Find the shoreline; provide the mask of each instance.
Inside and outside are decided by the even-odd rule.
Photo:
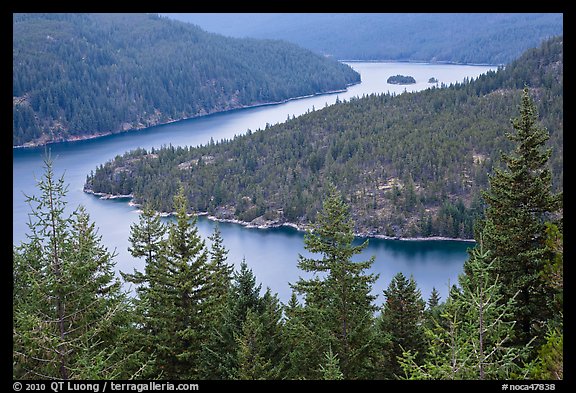
[[[312,226],[308,224],[299,224],[288,222],[265,221],[260,224],[238,220],[238,219],[219,218],[207,212],[188,213],[189,216],[201,216],[206,217],[209,221],[237,224],[249,229],[262,229],[262,230],[285,227],[289,227],[305,234]],[[374,235],[363,233],[354,233],[354,237],[361,238],[387,240],[410,241],[450,241],[476,243],[475,239],[453,238],[441,236],[421,237],[406,237],[379,235]],[[98,192],[83,188],[83,192],[93,195],[103,200],[118,199],[133,199],[133,194],[121,195],[116,195]],[[162,217],[172,217],[176,212],[155,212]],[[127,205],[138,208],[142,205],[135,203],[130,200]],[[139,214],[142,210],[138,209],[134,211]]]
[[[12,149],[22,149],[44,147],[52,144],[65,143],[71,143],[99,138],[114,135],[145,130],[153,127],[170,124],[176,122],[195,119],[213,115],[220,114],[240,110],[254,108],[284,104],[292,101],[324,95],[328,95],[346,92],[349,87],[362,83],[362,80],[356,82],[347,84],[345,88],[323,92],[319,92],[307,95],[292,97],[283,100],[245,105],[211,112],[167,121],[141,127],[136,127],[125,130],[112,131],[108,131],[82,136],[78,136],[60,140],[53,140],[45,142],[27,142],[22,145],[12,146]]]
[[[434,61],[428,60],[397,60],[375,59],[369,60],[355,59],[337,60],[343,63],[400,63],[423,64],[440,65],[449,65],[472,66],[482,66],[495,67],[506,66],[506,64],[499,64],[477,63],[470,63],[450,61],[442,61],[438,60]]]

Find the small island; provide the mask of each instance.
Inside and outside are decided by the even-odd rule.
[[[397,76],[391,76],[387,79],[387,83],[390,84],[396,84],[401,85],[410,84],[414,84],[416,83],[415,79],[411,76],[395,75]]]
[[[437,83],[439,82],[438,79],[434,78],[436,77],[431,77],[430,79],[429,77],[428,83]]]

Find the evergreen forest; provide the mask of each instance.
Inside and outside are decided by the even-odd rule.
[[[457,13],[451,8],[446,12],[437,12],[436,7],[431,7],[429,13],[344,13],[194,13],[188,14],[182,13],[162,14],[174,19],[195,24],[208,31],[235,37],[272,38],[285,40],[318,53],[341,60],[378,60],[491,64],[508,64],[530,48],[538,46],[540,42],[563,32],[563,13],[506,12],[502,13]]]
[[[38,145],[58,141],[79,139],[147,127],[168,122],[246,106],[282,101],[297,97],[342,89],[360,81],[360,76],[348,66],[284,41],[230,38],[203,31],[199,27],[152,14],[13,14],[13,146]]]
[[[90,192],[118,195],[132,195],[136,203],[149,205],[156,211],[173,212],[172,200],[182,184],[188,185],[185,190],[189,211],[208,213],[218,219],[235,220],[258,226],[270,226],[291,223],[305,229],[316,223],[330,184],[335,184],[350,209],[354,222],[354,234],[366,236],[475,238],[475,223],[483,216],[486,205],[480,192],[488,186],[490,175],[504,164],[500,152],[510,150],[512,143],[507,136],[512,126],[509,120],[517,116],[523,90],[527,88],[533,97],[539,116],[538,120],[550,135],[545,145],[552,151],[548,161],[553,192],[560,192],[563,187],[563,38],[559,36],[546,41],[509,64],[475,79],[448,86],[434,87],[415,93],[373,95],[355,98],[290,119],[284,123],[249,132],[229,140],[214,141],[199,147],[165,146],[149,150],[136,149],[101,165],[87,176],[85,189]]]
[[[511,145],[502,152],[502,166],[493,172],[481,194],[485,204],[484,218],[478,221],[475,247],[470,250],[461,275],[444,300],[433,290],[429,299],[423,299],[416,280],[399,273],[385,279],[389,281],[382,303],[376,303],[370,289],[378,276],[366,272],[374,262],[374,257],[361,261],[351,261],[368,243],[354,245],[354,217],[341,189],[329,182],[314,224],[304,237],[304,245],[311,257],[298,256],[298,268],[311,274],[290,284],[294,292],[286,305],[268,288],[264,289],[245,260],[234,270],[217,225],[208,240],[199,236],[195,216],[189,214],[188,197],[193,184],[180,181],[172,202],[175,219],[164,224],[149,202],[142,207],[139,220],[131,225],[129,252],[143,261],[144,268],[114,276],[115,256],[103,244],[86,210],[81,205],[70,214],[65,213],[67,189],[64,177],[55,178],[50,157],[45,158],[45,173],[37,182],[39,194],[28,196],[31,217],[27,241],[13,247],[13,379],[309,380],[539,380],[563,380],[563,215],[562,194],[553,192],[551,169],[547,166],[553,150],[545,147],[550,134],[541,124],[531,88],[521,89],[518,111],[506,136]],[[122,291],[122,280],[135,286],[136,294],[132,298]]]

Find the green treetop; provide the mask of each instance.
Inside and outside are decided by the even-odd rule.
[[[114,254],[107,251],[85,209],[81,206],[68,216],[65,212],[67,188],[62,177],[56,179],[51,161],[49,157],[45,161],[46,172],[38,184],[41,194],[27,198],[32,210],[29,228],[28,241],[13,249],[13,378],[18,379],[63,379],[129,378],[134,375],[129,372],[129,364],[135,353],[127,353],[122,350],[132,323],[126,296],[121,292],[119,280],[114,275]]]
[[[538,125],[538,115],[528,88],[524,87],[519,116],[511,121],[515,132],[507,134],[508,138],[516,144],[512,153],[502,155],[502,160],[507,165],[505,169],[495,169],[489,180],[489,189],[482,194],[488,206],[485,211],[484,236],[484,245],[496,260],[493,274],[499,276],[502,283],[501,289],[505,299],[517,295],[513,315],[516,325],[516,339],[519,344],[526,344],[532,337],[539,335],[543,338],[543,327],[548,319],[553,316],[547,300],[554,297],[554,290],[546,284],[542,273],[548,258],[546,243],[546,222],[557,219],[562,207],[561,194],[552,194],[551,172],[547,164],[552,150],[544,148],[549,137],[548,132]]]
[[[367,368],[369,345],[372,339],[373,305],[374,296],[370,294],[371,287],[377,277],[372,274],[365,274],[365,270],[372,265],[375,257],[363,262],[353,262],[352,257],[360,253],[367,245],[367,241],[358,246],[353,245],[354,238],[353,225],[348,208],[341,195],[334,186],[330,186],[328,195],[323,205],[323,210],[319,212],[313,230],[305,235],[305,250],[322,255],[322,259],[299,257],[298,267],[304,271],[314,273],[314,277],[310,279],[301,279],[293,286],[296,291],[304,295],[308,318],[313,321],[318,338],[325,341],[319,347],[323,349],[318,355],[317,364],[324,364],[325,360],[322,356],[326,348],[331,348],[338,357],[341,371],[346,379],[362,378]]]
[[[407,278],[400,272],[394,276],[388,287],[384,292],[386,299],[382,309],[382,313],[378,321],[379,337],[382,344],[381,359],[378,370],[383,378],[395,378],[403,374],[397,359],[405,351],[409,350],[417,354],[417,362],[424,358],[424,333],[423,328],[425,303],[413,277]]]

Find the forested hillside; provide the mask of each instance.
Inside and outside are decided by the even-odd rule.
[[[273,38],[286,40],[317,52],[342,60],[396,60],[441,61],[467,63],[506,64],[514,60],[526,50],[536,46],[543,40],[561,34],[563,30],[563,14],[523,13],[413,13],[406,14],[386,13],[277,13],[203,14],[164,14],[176,19],[196,24],[209,31],[236,37]]]
[[[348,85],[359,82],[360,76],[348,66],[288,43],[279,41],[229,38],[203,31],[199,27],[155,15],[137,14],[13,14],[13,145],[41,144],[56,141],[74,139],[147,127],[161,123],[251,105],[281,101],[300,96],[343,89]]]
[[[187,196],[191,208],[196,211],[205,211],[222,219],[237,219],[257,225],[274,225],[288,222],[305,225],[314,222],[327,186],[332,182],[350,205],[356,234],[406,237],[423,236],[473,237],[473,225],[484,209],[479,190],[487,187],[488,175],[500,162],[500,151],[509,151],[510,143],[505,134],[511,131],[510,119],[517,116],[523,87],[527,85],[535,100],[541,123],[550,133],[549,145],[552,150],[550,162],[555,190],[562,190],[563,162],[563,37],[556,37],[527,52],[506,67],[461,84],[400,95],[373,95],[339,103],[268,128],[197,148],[167,146],[150,151],[136,150],[103,165],[87,178],[86,190],[114,194],[133,194],[136,203],[149,202],[156,210],[171,211],[171,201],[181,183],[189,185]]]

